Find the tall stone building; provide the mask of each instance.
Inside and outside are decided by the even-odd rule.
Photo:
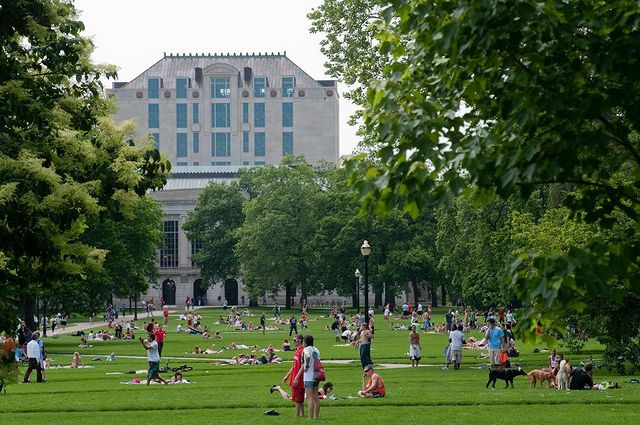
[[[167,304],[182,306],[188,296],[196,299],[198,303],[219,304],[226,298],[230,305],[241,303],[242,296],[248,302],[241,284],[234,280],[215,285],[208,289],[203,288],[199,269],[191,264],[191,254],[200,248],[188,241],[181,226],[195,206],[198,195],[210,181],[227,181],[235,178],[239,168],[279,163],[284,154],[301,154],[312,164],[324,161],[336,163],[339,155],[338,121],[339,115],[336,80],[314,80],[284,54],[167,54],[130,82],[115,82],[110,92],[118,103],[117,121],[136,119],[139,138],[152,137],[161,152],[168,156],[172,164],[172,175],[164,189],[152,195],[162,204],[166,215],[164,223],[164,243],[158,257],[160,274],[157,284],[143,297],[158,300],[162,297]]]

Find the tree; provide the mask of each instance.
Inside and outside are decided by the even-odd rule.
[[[205,284],[209,285],[239,276],[240,266],[234,250],[238,240],[237,231],[244,222],[244,218],[242,209],[244,200],[240,192],[238,184],[210,183],[199,196],[195,209],[189,216],[183,227],[187,236],[193,243],[198,244],[199,248],[193,255],[191,259],[201,270]]]
[[[313,168],[300,157],[285,157],[279,166],[266,166],[252,173],[252,184],[257,195],[244,203],[245,220],[238,232],[238,240],[235,251],[241,263],[244,284],[253,299],[265,292],[275,293],[284,285],[287,298],[286,308],[291,308],[290,297],[294,289],[300,289],[300,303],[307,297],[309,268],[307,263],[309,243],[313,235],[317,204],[316,200],[320,189]]]
[[[414,216],[421,210],[443,202],[471,185],[477,186],[476,201],[484,201],[491,192],[506,198],[515,192],[527,196],[542,184],[555,183],[572,185],[571,195],[563,200],[575,217],[608,229],[623,216],[636,223],[639,215],[640,141],[636,130],[640,127],[640,89],[636,83],[636,58],[640,52],[640,4],[630,0],[599,1],[581,0],[568,2],[536,1],[506,2],[495,0],[485,2],[397,0],[385,11],[376,48],[392,57],[384,69],[383,78],[371,85],[365,119],[369,133],[376,135],[381,166],[372,168],[356,186],[364,196],[364,208],[382,211],[398,204]],[[521,324],[533,330],[536,320],[554,320],[575,309],[574,300],[593,292],[613,299],[638,286],[640,247],[639,229],[636,225],[626,239],[611,241],[596,240],[584,247],[573,247],[563,254],[527,255],[513,264],[514,290],[532,306],[544,306],[544,310],[533,308]]]
[[[0,63],[0,117],[0,212],[0,306],[3,316],[16,317],[14,309],[19,306],[31,327],[36,296],[47,296],[52,287],[69,279],[82,278],[89,272],[99,270],[106,255],[105,251],[82,242],[82,236],[93,217],[122,217],[146,190],[163,187],[170,166],[149,143],[134,147],[132,125],[117,126],[108,118],[114,107],[102,94],[101,76],[115,77],[114,68],[97,66],[90,63],[91,42],[80,35],[83,28],[71,3],[54,0],[18,0],[0,7],[0,37],[3,53]]]

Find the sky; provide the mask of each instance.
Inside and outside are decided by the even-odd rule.
[[[286,51],[288,57],[315,79],[332,79],[325,72],[324,63],[326,59],[319,49],[322,35],[309,33],[310,22],[306,16],[309,11],[321,4],[320,0],[110,0],[75,0],[74,4],[79,12],[80,19],[85,25],[84,35],[91,38],[96,46],[91,59],[96,63],[106,63],[118,66],[118,81],[130,81],[160,59],[164,53],[249,53]],[[340,98],[340,155],[351,154],[357,143],[356,129],[347,124],[348,118],[356,109],[348,100]],[[339,84],[338,91],[344,90],[345,86]]]

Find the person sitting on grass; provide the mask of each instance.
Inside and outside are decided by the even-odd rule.
[[[285,338],[282,345],[282,351],[292,351],[290,343],[288,339],[286,338]]]
[[[373,364],[369,364],[365,366],[364,371],[362,377],[362,389],[358,392],[358,396],[365,398],[378,398],[386,396],[386,391],[383,378],[373,371]]]
[[[79,352],[74,352],[71,366],[69,367],[73,368],[77,368],[80,366],[84,366],[84,364]]]
[[[326,382],[323,387],[318,390],[318,395],[320,399],[326,399],[330,397],[333,392],[334,385],[330,382]],[[291,400],[291,395],[288,393],[278,385],[273,385],[270,389],[270,393],[278,392],[284,400]]]
[[[221,339],[223,338],[219,330],[217,330],[214,335],[214,338],[217,339]]]

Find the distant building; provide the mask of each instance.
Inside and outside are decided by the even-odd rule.
[[[186,238],[181,226],[194,208],[199,194],[210,181],[228,181],[235,178],[239,168],[279,163],[284,154],[302,154],[312,165],[324,161],[337,164],[339,154],[338,97],[336,80],[314,80],[284,54],[167,54],[132,81],[114,83],[110,93],[118,103],[117,121],[136,119],[139,139],[150,134],[159,150],[167,155],[172,164],[172,176],[163,190],[152,194],[162,205],[166,215],[164,223],[164,243],[159,255],[160,274],[157,288],[151,288],[144,298],[153,298],[158,306],[161,296],[168,305],[183,306],[188,296],[208,305],[221,305],[225,297],[230,305],[240,304],[242,297],[249,302],[240,282],[230,281],[207,290],[202,288],[200,270],[191,263],[191,255],[200,248]]]

